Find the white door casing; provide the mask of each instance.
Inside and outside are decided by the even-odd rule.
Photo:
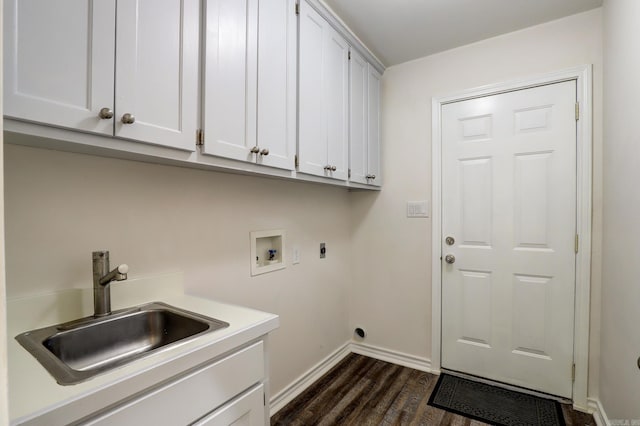
[[[455,255],[455,264],[442,263],[442,367],[571,398],[572,386],[576,213],[576,124],[575,119],[576,81],[561,83],[483,97],[444,105],[442,111],[442,255]],[[449,246],[443,242],[446,236],[454,237],[455,243]]]

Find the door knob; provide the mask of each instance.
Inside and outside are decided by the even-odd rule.
[[[455,239],[453,237],[449,236],[447,236],[445,240],[446,244],[449,245],[453,245],[455,243]]]
[[[113,110],[107,107],[105,107],[100,110],[98,115],[100,119],[109,119],[113,118],[114,114]]]
[[[122,117],[121,119],[122,123],[127,124],[132,124],[135,122],[135,118],[132,114],[128,113],[125,113]]]
[[[250,152],[254,154],[256,154],[260,152],[260,150],[258,146],[253,146],[255,147],[251,148]]]
[[[269,155],[269,150],[266,148],[265,148],[261,150],[260,153],[261,156],[265,156]]]
[[[449,264],[451,264],[455,263],[455,256],[451,254],[447,254],[445,257],[445,262]]]

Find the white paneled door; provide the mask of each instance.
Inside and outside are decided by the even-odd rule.
[[[442,110],[442,367],[568,398],[572,396],[575,270],[576,208],[576,81],[569,81],[447,104]]]

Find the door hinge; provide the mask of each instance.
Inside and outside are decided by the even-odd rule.
[[[298,155],[295,155],[294,158],[294,163],[295,167],[298,167],[299,165],[299,160]]]
[[[263,406],[266,406],[266,395],[267,394],[263,393]]]
[[[577,102],[576,101],[575,108],[575,120],[578,121],[580,117],[580,104]]]
[[[298,15],[300,14],[300,7],[298,2],[296,2],[295,7],[295,14]]]
[[[351,178],[351,169],[348,169],[348,178]]]
[[[348,60],[351,60],[351,51],[349,51],[348,54]]]
[[[576,373],[576,366],[574,362],[572,365],[572,369],[571,373],[572,381],[573,382],[575,381]]]
[[[196,132],[196,146],[200,146],[204,145],[204,133],[202,129],[198,129]]]
[[[579,249],[579,236],[577,233],[575,236],[575,248],[574,246],[575,253],[578,253]]]

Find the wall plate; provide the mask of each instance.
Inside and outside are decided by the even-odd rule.
[[[285,230],[269,230],[267,231],[254,231],[250,233],[251,249],[251,255],[250,259],[251,267],[251,275],[253,276],[286,268],[285,247]]]

